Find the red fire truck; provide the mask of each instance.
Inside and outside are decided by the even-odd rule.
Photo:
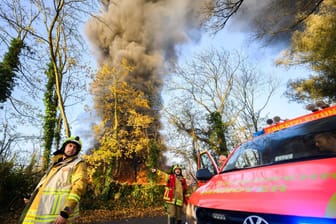
[[[214,160],[208,152],[202,152],[200,158],[200,168],[196,174],[198,180],[205,183],[191,194],[187,208],[187,224],[194,224],[294,224],[325,224],[336,223],[336,106],[326,106],[306,115],[284,121],[279,120],[275,123],[263,129],[260,135],[242,144],[233,150],[222,170],[218,169]]]

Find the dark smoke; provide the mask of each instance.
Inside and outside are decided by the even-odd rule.
[[[161,107],[161,92],[163,76],[167,73],[169,66],[178,59],[178,47],[183,44],[193,41],[198,41],[201,37],[201,32],[202,18],[201,13],[203,5],[209,0],[119,0],[109,1],[105,0],[100,14],[92,17],[86,25],[86,34],[96,50],[99,66],[106,65],[113,67],[118,67],[121,63],[121,59],[126,59],[135,69],[127,76],[126,81],[135,88],[145,93],[151,105],[151,112],[149,112],[156,121],[153,125],[152,130],[158,130],[160,126],[159,111]]]
[[[306,16],[318,10],[318,6],[321,2],[321,0],[261,0],[244,0],[243,4],[236,15],[232,19],[230,26],[232,29],[250,33],[253,38],[264,41],[266,43],[289,45],[292,34],[297,30],[301,30],[303,26],[302,22]]]
[[[98,60],[99,64],[119,65],[122,58],[126,58],[135,68],[133,75],[129,81],[134,84],[138,83],[149,82],[154,83],[159,88],[161,84],[161,77],[165,72],[166,62],[175,62],[177,58],[177,47],[182,44],[191,41],[197,41],[201,36],[200,30],[201,20],[200,11],[205,0],[159,0],[155,1],[151,0],[117,0],[113,1],[105,2],[105,7],[101,13],[89,21],[86,27],[86,32],[90,40],[98,51]]]

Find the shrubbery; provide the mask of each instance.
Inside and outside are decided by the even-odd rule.
[[[9,204],[16,198],[21,198],[23,204],[23,196],[27,194],[32,192],[33,188],[37,183],[37,179],[41,178],[34,175],[23,168],[19,167],[15,167],[13,162],[9,161],[10,162],[4,162],[0,163],[0,177],[1,175],[0,182],[0,213],[7,212]]]
[[[145,184],[133,184],[125,183],[125,184],[115,181],[110,184],[109,190],[106,195],[101,193],[99,185],[90,183],[88,186],[86,194],[81,199],[81,209],[84,213],[92,211],[96,212],[109,211],[119,213],[125,211],[129,215],[129,213],[139,211],[144,212],[149,210],[151,214],[155,209],[161,211],[164,204],[163,197],[164,189],[164,185],[153,184],[149,183]],[[16,220],[21,213],[24,206],[23,201],[23,195],[27,193],[31,193],[42,176],[36,173],[34,174],[26,169],[14,166],[14,163],[10,162],[4,162],[0,164],[0,216],[0,223],[5,216]],[[22,207],[13,211],[9,212],[8,208],[10,203],[13,199],[17,199],[22,203]],[[7,216],[12,216],[15,212],[15,218]],[[132,214],[135,216],[142,215],[140,214]]]

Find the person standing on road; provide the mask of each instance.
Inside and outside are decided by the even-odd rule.
[[[164,199],[168,206],[167,210],[168,214],[168,224],[182,224],[182,219],[183,205],[187,203],[186,195],[187,191],[187,187],[186,180],[182,174],[182,166],[178,165],[174,165],[172,168],[172,173],[168,174],[162,171],[156,169],[152,169],[152,172],[164,177],[167,182],[164,195]]]
[[[54,153],[54,157],[52,159],[52,164],[47,171],[38,184],[29,200],[23,213],[20,218],[19,223],[28,224],[36,223],[43,224],[51,223],[60,224],[65,224],[72,220],[79,215],[79,203],[81,196],[85,193],[87,184],[87,169],[84,160],[78,155],[82,147],[82,143],[79,137],[70,137],[64,141],[61,148]]]

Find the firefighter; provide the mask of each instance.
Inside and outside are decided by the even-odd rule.
[[[167,182],[164,195],[164,199],[167,204],[168,220],[168,224],[182,224],[182,219],[183,205],[187,203],[186,195],[187,191],[187,187],[186,180],[182,174],[182,166],[178,165],[174,165],[172,168],[170,175],[166,173],[157,169],[152,169],[152,172],[160,176],[164,177]]]
[[[221,169],[224,165],[227,159],[227,156],[222,154],[222,155],[219,156],[218,163],[218,167]]]
[[[315,141],[315,145],[321,150],[319,151],[326,152],[336,152],[336,133],[328,132],[323,132],[325,133],[320,133],[315,136],[314,139]]]
[[[72,220],[79,215],[79,203],[81,196],[85,193],[87,182],[87,170],[85,162],[78,155],[82,147],[82,143],[79,137],[70,137],[64,141],[61,148],[54,153],[54,157],[52,159],[52,164],[47,171],[38,184],[28,202],[19,222],[24,224],[33,223],[37,223],[42,224],[49,223],[64,224]]]

